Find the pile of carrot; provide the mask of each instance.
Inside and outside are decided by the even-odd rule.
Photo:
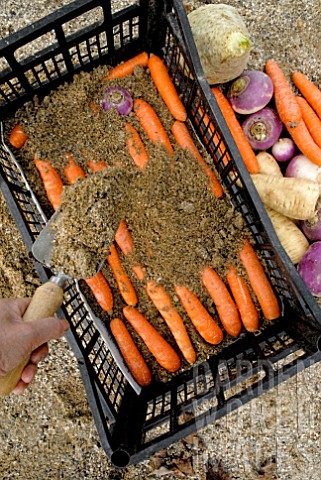
[[[297,147],[304,155],[314,163],[321,166],[321,136],[320,132],[321,112],[321,90],[316,86],[302,73],[297,71],[293,73],[292,78],[294,84],[300,92],[303,97],[295,96],[291,86],[280,68],[274,60],[267,60],[265,67],[266,72],[270,77],[274,87],[274,95],[277,111],[280,118],[284,124]]]
[[[243,327],[251,333],[259,328],[258,304],[266,319],[273,320],[280,316],[278,301],[254,249],[248,241],[244,241],[244,245],[239,253],[239,260],[246,273],[246,279],[239,274],[235,266],[226,264],[226,278],[222,278],[213,268],[207,266],[198,275],[205,292],[212,300],[216,310],[216,319],[210,314],[197,296],[185,285],[173,285],[173,289],[183,310],[199,335],[209,344],[216,345],[222,341],[225,333],[233,337],[239,336]],[[180,356],[161,333],[162,325],[157,329],[151,324],[146,315],[137,308],[139,297],[129,276],[122,265],[120,251],[125,257],[134,253],[134,242],[124,219],[116,232],[115,241],[111,246],[107,261],[125,305],[122,318],[111,318],[110,327],[124,359],[137,382],[144,387],[152,382],[151,372],[130,331],[136,332],[160,366],[173,374],[182,366]],[[171,132],[176,144],[173,145],[156,111],[142,98],[134,99],[133,109],[142,131],[151,142],[161,145],[172,159],[176,147],[187,150],[203,170],[208,180],[208,187],[218,199],[223,198],[224,192],[218,178],[197,149],[186,125],[187,113],[162,60],[155,55],[149,56],[144,52],[112,69],[103,82],[133,74],[137,66],[148,68],[152,79],[161,97],[173,117]],[[187,363],[193,364],[198,359],[189,333],[190,329],[164,286],[146,277],[143,266],[138,264],[132,267],[132,271],[143,285],[150,301],[156,308],[171,333],[172,341]],[[59,207],[64,184],[57,170],[46,159],[39,159],[35,154],[34,161],[40,175],[49,200],[55,210]],[[258,169],[256,157],[236,128],[235,119],[226,105],[224,96],[216,89],[212,90],[232,132],[236,132],[235,140],[250,172],[255,173]],[[148,149],[142,140],[140,133],[129,123],[125,123],[128,153],[136,166],[143,171],[149,161]],[[111,311],[113,307],[113,295],[106,279],[101,272],[91,279],[85,279],[103,310]],[[64,176],[69,184],[84,178],[87,174],[68,151],[65,156]],[[29,138],[18,125],[12,132],[10,143],[20,149]],[[89,161],[87,167],[92,174],[107,167],[106,163]]]

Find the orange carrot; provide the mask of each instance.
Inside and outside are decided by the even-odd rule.
[[[93,101],[90,104],[90,105],[94,113],[97,114],[99,112],[99,108],[97,104]]]
[[[153,281],[149,280],[146,285],[146,290],[149,297],[165,321],[185,359],[190,363],[194,363],[196,360],[196,354],[190,339],[183,321],[181,317],[172,304],[170,296],[168,295],[163,286],[157,284]]]
[[[123,268],[119,257],[118,253],[114,244],[112,244],[110,248],[110,252],[107,258],[108,263],[111,268],[115,278],[117,285],[122,296],[125,302],[129,305],[133,306],[137,304],[138,299],[134,288],[129,278]]]
[[[109,285],[107,281],[102,272],[99,271],[96,275],[90,278],[83,279],[90,288],[98,303],[104,311],[108,311],[112,310],[113,306],[113,295]]]
[[[9,141],[9,143],[13,146],[18,149],[22,148],[25,143],[29,137],[26,135],[21,125],[16,125],[12,130],[10,134]]]
[[[122,220],[116,232],[115,236],[115,240],[117,244],[125,256],[132,254],[134,250],[134,246],[131,234],[126,224],[125,220]],[[144,272],[140,264],[132,267],[132,270],[135,274],[139,280],[143,280],[144,276]]]
[[[115,240],[125,256],[132,254],[134,249],[134,246],[132,238],[127,226],[125,220],[122,220],[116,232],[115,236]]]
[[[250,283],[261,307],[264,315],[269,320],[277,319],[280,315],[280,310],[277,298],[258,258],[254,249],[247,239],[240,252],[240,258],[244,267],[245,267]]]
[[[181,364],[179,356],[171,346],[161,335],[148,321],[143,314],[133,307],[125,306],[123,312],[125,317],[131,325],[141,337],[150,351],[161,366],[170,372],[175,372],[180,368]]]
[[[131,267],[131,268],[133,272],[136,276],[138,280],[142,281],[143,280],[145,275],[142,266],[139,264]]]
[[[187,313],[193,324],[199,333],[208,343],[215,344],[219,344],[223,339],[223,333],[221,329],[208,312],[197,297],[185,286],[175,286],[175,291]]]
[[[137,167],[143,170],[145,166],[149,160],[149,156],[139,134],[135,128],[130,124],[126,124],[125,129],[129,134],[126,141],[128,150],[131,157]]]
[[[315,111],[321,120],[321,90],[302,73],[300,72],[295,72],[292,76],[293,81],[296,86],[304,97]]]
[[[305,99],[305,98],[297,96],[296,99],[300,107],[303,120],[311,136],[316,144],[321,148],[321,120]]]
[[[85,178],[85,173],[83,169],[76,162],[72,154],[66,151],[65,155],[65,159],[68,161],[68,165],[64,168],[64,172],[67,180],[70,184],[72,184],[79,178]]]
[[[300,109],[296,101],[294,93],[288,81],[280,68],[274,60],[267,60],[265,67],[266,73],[268,74],[272,81],[274,89],[274,98],[278,115],[287,128],[293,128],[299,123],[302,117]]]
[[[152,375],[143,357],[139,351],[124,322],[118,318],[113,318],[110,323],[110,328],[125,361],[133,376],[139,385],[146,386],[150,384],[152,380]]]
[[[238,274],[235,268],[231,267],[226,274],[226,278],[231,291],[237,306],[239,310],[242,322],[246,330],[252,332],[257,330],[259,325],[259,316],[251,295],[250,291],[243,277]]]
[[[233,138],[237,146],[241,156],[250,174],[259,173],[259,167],[257,159],[255,154],[252,148],[244,134],[241,126],[237,119],[232,107],[222,92],[216,87],[212,87],[212,91],[216,99],[216,100]]]
[[[321,150],[319,146],[315,143],[304,122],[303,119],[293,128],[287,128],[287,129],[298,148],[301,152],[303,154],[310,160],[317,165],[321,166]]]
[[[96,162],[92,161],[89,161],[87,164],[88,168],[90,168],[91,172],[94,173],[98,172],[99,171],[104,170],[107,166],[107,164],[103,161]]]
[[[223,191],[222,187],[213,171],[203,158],[196,146],[188,130],[187,126],[183,123],[179,121],[175,121],[172,127],[172,132],[174,137],[180,147],[189,151],[191,154],[197,161],[207,176],[209,181],[209,188],[217,198],[221,198],[223,195]]]
[[[35,153],[34,158],[35,164],[39,172],[48,198],[54,209],[57,210],[61,203],[61,196],[63,189],[63,183],[61,178],[57,170],[46,160],[42,159],[38,159]]]
[[[148,137],[151,141],[155,143],[159,143],[163,144],[170,154],[171,156],[174,152],[173,147],[171,146],[169,138],[157,114],[153,108],[143,99],[139,98],[139,99],[134,100],[133,108],[142,127]]]
[[[141,66],[146,67],[148,63],[148,55],[146,52],[142,52],[134,57],[118,65],[111,70],[108,75],[102,78],[103,82],[107,80],[124,77],[133,73],[136,66]]]
[[[156,87],[160,95],[167,106],[169,110],[175,119],[184,122],[187,117],[187,113],[185,108],[177,92],[173,82],[164,63],[161,58],[153,54],[148,61],[148,67],[150,71],[151,76]]]
[[[219,317],[227,333],[232,336],[236,337],[240,334],[242,326],[238,310],[225,284],[215,270],[210,267],[205,267],[201,273],[201,280],[215,304]]]

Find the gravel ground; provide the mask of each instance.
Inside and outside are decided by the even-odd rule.
[[[51,353],[42,366],[35,382],[26,394],[20,397],[10,397],[0,400],[0,478],[33,480],[60,479],[121,479],[160,478],[175,480],[183,477],[202,480],[221,479],[245,480],[262,479],[312,480],[320,478],[321,393],[320,388],[321,364],[312,366],[294,377],[194,435],[183,440],[138,465],[128,467],[121,471],[114,469],[102,449],[86,398],[74,356],[67,342],[63,339],[51,343]],[[320,0],[268,0],[263,3],[255,0],[231,0],[225,2],[237,7],[244,17],[252,36],[254,45],[251,60],[253,65],[262,66],[267,58],[271,56],[282,63],[288,74],[292,68],[299,66],[319,85],[321,80],[317,66],[321,51],[320,37],[321,9]],[[0,294],[4,297],[30,295],[39,283],[18,232],[1,195],[0,198]],[[4,37],[51,12],[55,9],[70,2],[66,0],[48,0],[25,3],[12,0],[1,0],[0,35]],[[129,3],[117,0],[113,5],[118,9]],[[187,6],[192,8],[198,3],[187,1]]]

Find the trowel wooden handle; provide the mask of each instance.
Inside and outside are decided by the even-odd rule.
[[[23,320],[28,321],[34,321],[53,316],[62,304],[63,300],[63,287],[61,286],[61,282],[56,283],[51,280],[37,288],[31,301],[23,317]],[[30,357],[28,357],[21,363],[4,377],[0,377],[0,396],[8,395],[15,387],[19,381],[22,373],[26,365],[28,364]]]

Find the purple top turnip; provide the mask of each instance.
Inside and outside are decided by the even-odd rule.
[[[321,297],[321,241],[318,241],[311,244],[309,248],[300,261],[298,265],[298,270],[304,281],[309,289],[313,295],[317,297]]]
[[[261,71],[251,70],[243,71],[242,75],[232,82],[227,93],[227,97],[232,107],[237,113],[244,114],[249,114],[257,112],[266,106],[272,98],[274,90],[272,81],[268,75]]]
[[[279,138],[276,142],[272,147],[271,152],[275,159],[279,162],[286,162],[293,158],[296,149],[295,144],[291,138],[286,137],[284,138]]]
[[[107,111],[113,108],[116,108],[119,114],[123,115],[127,115],[131,110],[133,106],[133,100],[129,92],[125,89],[121,87],[114,86],[109,88],[103,93],[102,100],[102,106],[105,111]]]
[[[274,109],[266,107],[250,115],[246,118],[242,125],[243,131],[253,149],[260,150],[267,150],[277,141],[281,134],[283,127],[282,123]]]

